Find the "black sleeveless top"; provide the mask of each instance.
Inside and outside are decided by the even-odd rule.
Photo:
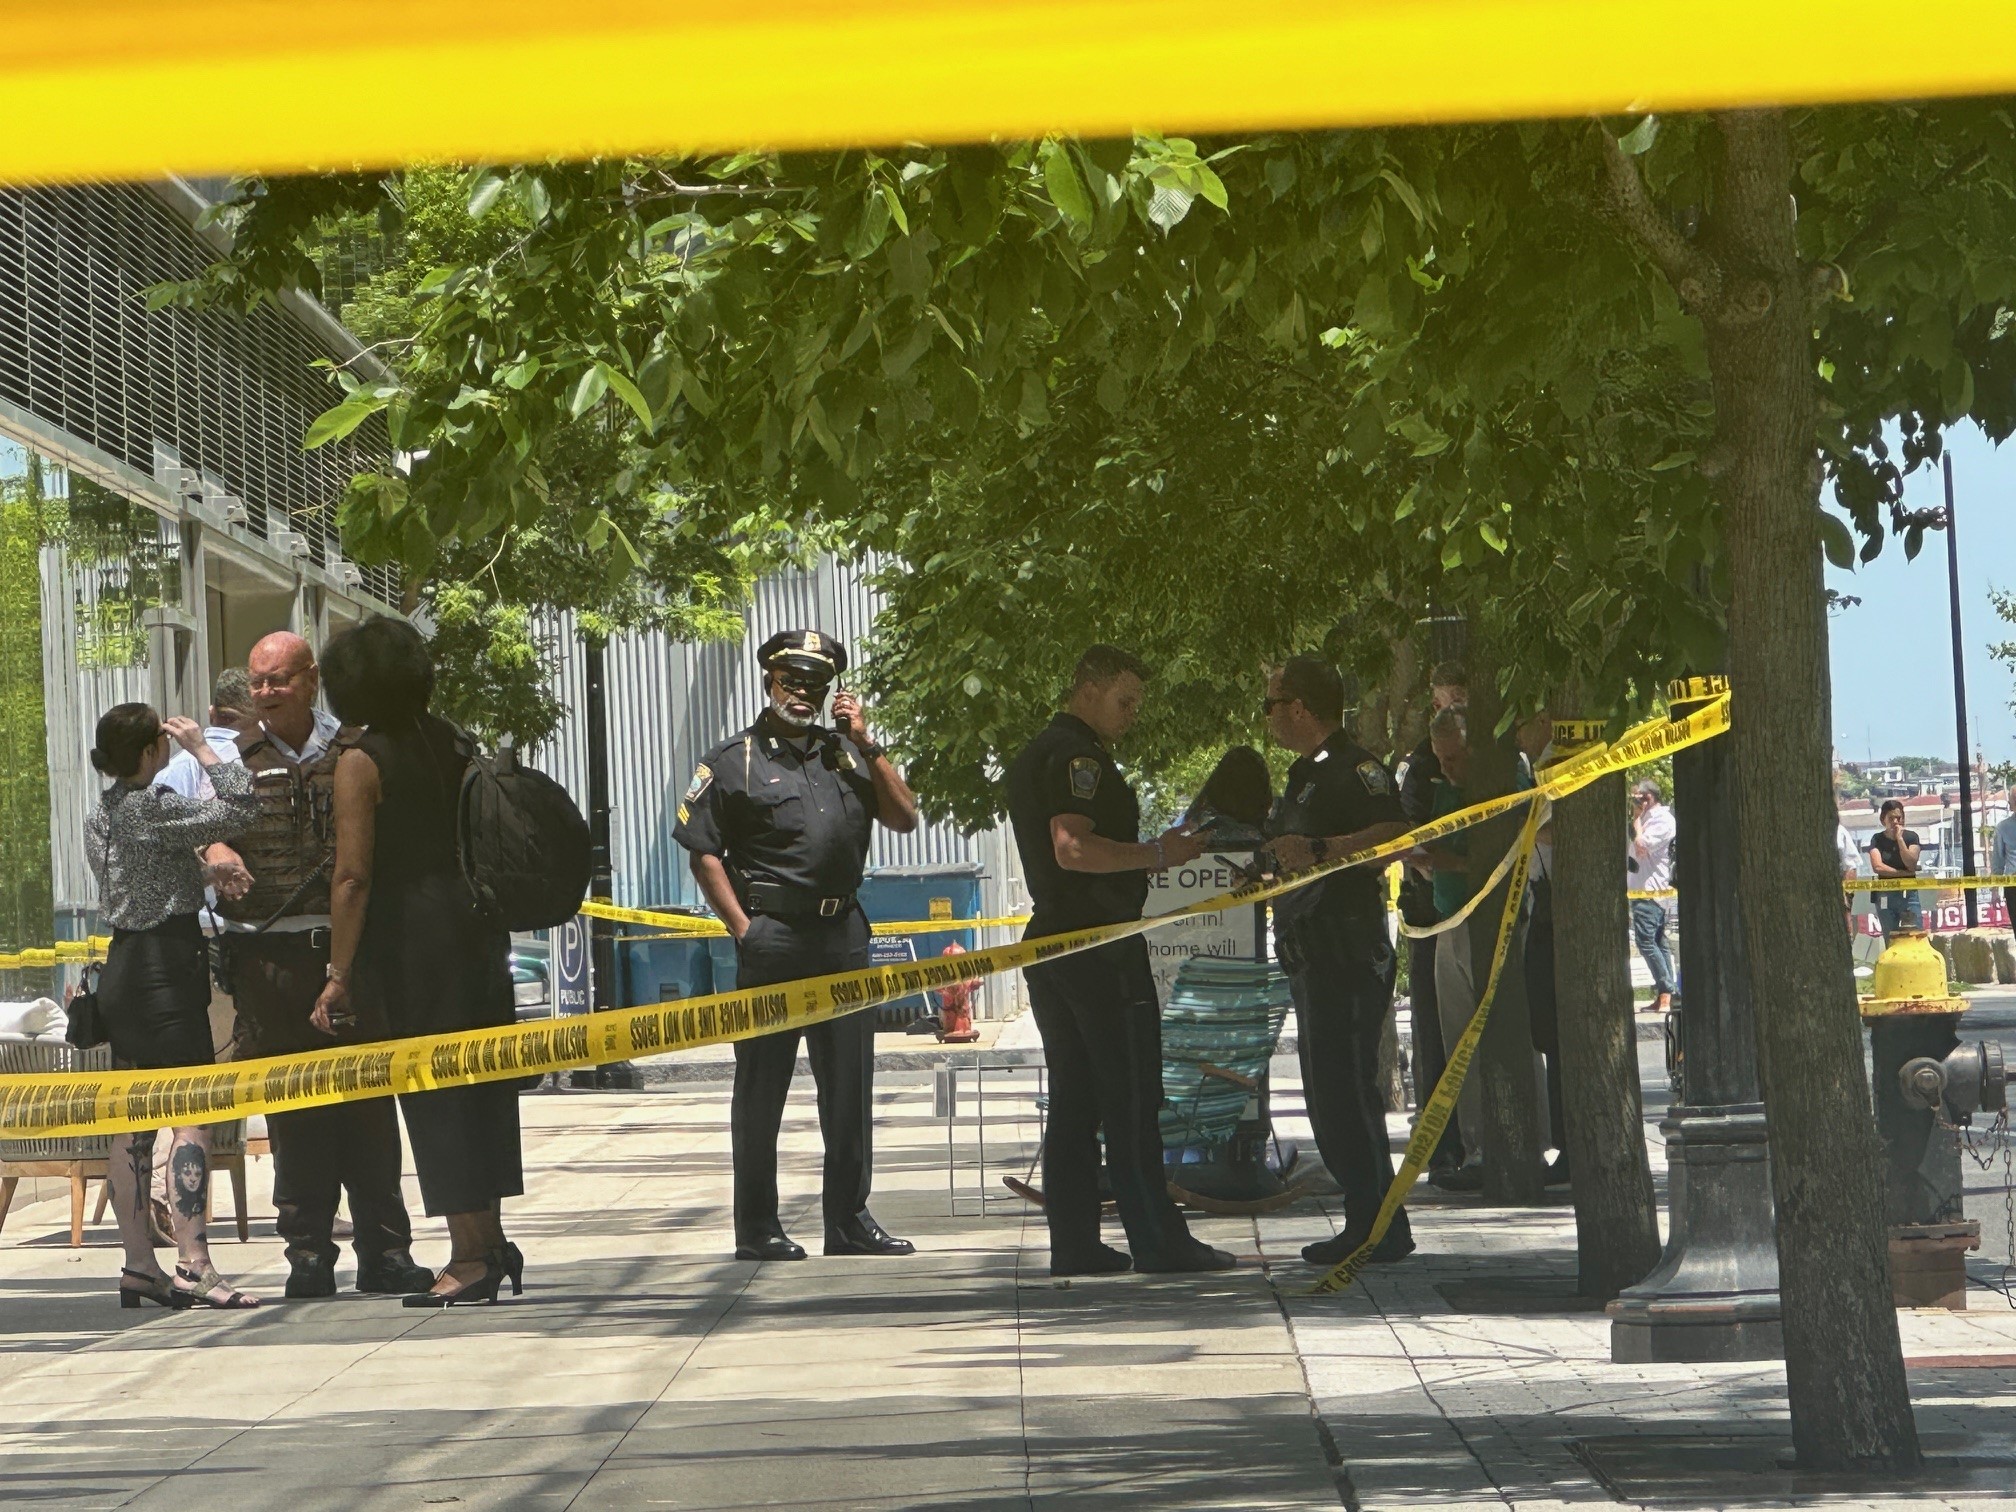
[[[454,726],[424,713],[412,725],[367,729],[356,744],[378,767],[381,792],[376,818],[371,894],[357,959],[355,991],[379,998],[395,1034],[403,1035],[506,1024],[514,1020],[507,933],[480,913],[460,869],[456,840],[455,808],[467,760],[457,751]]]

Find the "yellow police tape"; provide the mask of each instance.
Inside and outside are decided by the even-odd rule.
[[[1310,1288],[1311,1294],[1331,1293],[1349,1284],[1368,1261],[1430,1159],[1447,1124],[1485,1028],[1497,986],[1516,931],[1539,828],[1548,805],[1539,802],[1531,809],[1509,857],[1513,862],[1490,967],[1473,1014],[1449,1054],[1445,1070],[1421,1110],[1399,1168],[1364,1241]]]
[[[579,911],[584,916],[665,929],[672,934],[695,937],[726,937],[727,929],[718,918],[622,907],[605,900],[588,900]],[[1027,923],[1030,915],[874,922],[870,931],[877,936],[896,936],[1002,927],[1018,927]]]
[[[604,900],[588,900],[579,911],[582,915],[647,926],[665,931],[659,936],[632,936],[627,938],[727,937],[726,927],[716,918],[620,907]],[[0,952],[0,971],[45,968],[63,964],[103,961],[109,949],[110,937],[95,936],[83,941],[58,941],[53,948],[32,948],[11,952]],[[870,927],[874,935],[900,936],[1002,927],[1018,927],[1028,922],[1028,914],[1011,916],[874,922]]]
[[[1961,891],[2016,887],[2016,876],[1989,876],[1983,877],[1923,878],[1913,879],[1885,878],[1867,878],[1845,879],[1841,885],[1843,892],[1916,892]]]
[[[82,941],[59,941],[51,948],[30,948],[13,952],[0,953],[0,971],[26,969],[49,968],[61,963],[85,963],[104,960],[110,945],[110,937],[94,936]]]
[[[1419,926],[1408,925],[1403,919],[1400,925],[1400,933],[1407,938],[1431,938],[1447,932],[1465,923],[1483,901],[1504,879],[1516,861],[1516,851],[1508,850],[1481,885],[1475,888],[1472,896],[1455,912],[1434,924]]]
[[[1649,722],[1624,736],[1599,759],[1577,761],[1572,771],[1546,777],[1537,787],[1479,803],[1429,822],[1406,835],[1268,883],[1253,883],[1166,915],[974,950],[961,956],[878,967],[534,1024],[499,1026],[186,1069],[50,1073],[0,1078],[0,1139],[100,1134],[221,1121],[277,1111],[519,1077],[687,1050],[798,1028],[915,994],[1037,964],[1159,928],[1183,918],[1265,901],[1347,867],[1378,862],[1532,803],[1561,796],[1604,775],[1722,734],[1730,722],[1726,697],[1682,720]]]

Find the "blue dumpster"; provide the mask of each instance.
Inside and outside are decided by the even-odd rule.
[[[975,919],[980,917],[982,868],[975,862],[917,868],[877,868],[866,876],[859,897],[870,922],[946,919]],[[939,956],[953,942],[970,951],[978,942],[974,929],[875,937],[870,947],[873,964],[907,962]],[[935,1010],[927,995],[920,995],[881,1005],[876,1011],[878,1028],[903,1028]]]
[[[647,925],[617,924],[616,946],[617,985],[613,1000],[617,1006],[634,1007],[704,995],[734,988],[736,964],[733,942],[721,936],[667,937]],[[685,913],[708,917],[697,910],[653,907],[653,911]]]

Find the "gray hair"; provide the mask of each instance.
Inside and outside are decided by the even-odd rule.
[[[1431,721],[1429,728],[1430,737],[1467,739],[1467,716],[1463,705],[1452,705],[1436,713]]]
[[[249,676],[245,668],[227,667],[219,673],[214,682],[209,707],[218,711],[249,715],[256,713],[251,691]]]
[[[1650,795],[1656,799],[1660,797],[1660,791],[1658,783],[1654,779],[1646,778],[1640,780],[1635,786],[1634,791],[1641,795]]]

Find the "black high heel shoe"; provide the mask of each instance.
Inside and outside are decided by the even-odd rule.
[[[143,1300],[171,1310],[186,1308],[190,1303],[186,1294],[177,1290],[167,1277],[154,1275],[122,1267],[118,1290],[122,1309],[139,1309]],[[140,1282],[139,1286],[128,1286],[125,1277]]]
[[[404,1296],[402,1302],[403,1307],[423,1309],[443,1309],[457,1305],[495,1302],[506,1273],[493,1252],[484,1256],[485,1271],[481,1278],[464,1284],[452,1292],[444,1293],[431,1291]]]
[[[521,1295],[523,1290],[522,1279],[524,1267],[524,1257],[517,1245],[506,1240],[499,1249],[490,1251],[486,1257],[486,1263],[498,1269],[510,1280],[514,1296]]]

